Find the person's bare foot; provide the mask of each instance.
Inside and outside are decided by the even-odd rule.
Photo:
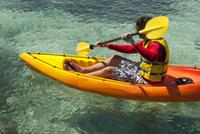
[[[76,64],[72,61],[68,61],[70,60],[64,62],[64,69],[67,70],[72,70],[78,72],[82,72],[82,68],[78,65]]]
[[[79,72],[83,72],[83,68],[72,61],[69,61],[69,65],[74,71]]]
[[[73,70],[70,66],[70,65],[69,61],[65,61],[63,67],[65,70]]]

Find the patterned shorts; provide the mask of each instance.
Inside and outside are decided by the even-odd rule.
[[[136,62],[134,62],[126,60],[122,60],[120,64],[118,66],[113,69],[112,76],[113,79],[122,81],[127,82],[135,83],[140,84],[148,84],[147,80],[146,82],[145,80],[138,72],[138,68],[139,64]]]

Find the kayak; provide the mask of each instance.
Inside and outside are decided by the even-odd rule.
[[[66,85],[67,86],[84,91],[96,93],[106,96],[135,100],[151,101],[160,102],[175,102],[196,101],[200,101],[200,68],[196,67],[176,65],[169,65],[167,73],[164,79],[161,83],[155,84],[146,84],[148,85],[140,84],[132,84],[128,82],[118,81],[110,79],[93,76],[77,72],[70,70],[64,70],[63,65],[64,65],[64,61],[68,60],[72,60],[76,63],[82,66],[90,66],[98,62],[105,60],[105,58],[97,57],[89,57],[73,55],[61,54],[37,53],[32,53],[29,52],[20,54],[20,58],[27,66],[33,70],[45,75]]]

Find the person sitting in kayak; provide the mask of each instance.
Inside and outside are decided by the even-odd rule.
[[[124,53],[131,54],[140,54],[141,56],[140,60],[139,62],[135,62],[129,59],[122,57],[118,55],[115,55],[109,58],[104,61],[88,67],[83,67],[76,64],[72,61],[66,61],[64,65],[65,70],[71,69],[75,71],[88,74],[94,76],[102,77],[107,78],[111,78],[115,80],[117,80],[134,83],[140,84],[144,84],[161,82],[163,79],[167,71],[169,59],[169,50],[168,45],[164,38],[162,38],[151,40],[147,38],[145,34],[139,34],[139,37],[143,40],[136,44],[128,32],[121,37],[127,42],[131,44],[129,45],[124,45],[108,43],[106,44],[102,44],[101,42],[97,42],[95,46],[102,47],[106,47],[113,50]],[[135,27],[137,32],[139,33],[139,31],[144,29],[146,24],[153,17],[143,16],[138,18],[135,22],[136,26]]]

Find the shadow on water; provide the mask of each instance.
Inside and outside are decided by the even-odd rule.
[[[197,46],[195,48],[198,50],[200,50],[200,42],[197,41],[195,44]]]
[[[7,46],[0,47],[1,58],[0,59],[0,76],[1,86],[0,84],[1,93],[3,93],[7,96],[10,95],[9,91],[11,91],[16,88],[13,86],[14,78],[15,80],[18,76],[18,73],[20,69],[21,69],[23,65],[18,63],[20,62],[19,61],[18,54],[14,52],[13,48],[9,45]],[[6,43],[5,45],[7,45]]]
[[[105,134],[131,134],[135,133],[144,134],[156,134],[156,133],[160,134],[177,133],[177,134],[186,133],[195,134],[200,132],[194,128],[196,124],[196,128],[200,122],[200,119],[181,116],[173,115],[173,113],[165,118],[161,115],[157,109],[150,109],[146,111],[137,111],[129,113],[125,112],[109,110],[110,109],[104,110],[90,109],[89,108],[88,113],[82,114],[78,114],[71,118],[64,120],[62,120],[63,122],[68,123],[78,131],[89,134],[94,134],[98,133]]]
[[[61,11],[62,12],[68,12],[74,15],[74,16],[78,16],[82,18],[80,19],[84,21],[90,21],[88,20],[93,19],[101,21],[106,19],[106,21],[124,22],[128,21],[129,22],[135,19],[139,16],[146,15],[167,15],[174,10],[170,6],[173,1],[171,0],[166,1],[160,0],[148,0],[150,1],[142,0],[118,0],[114,1],[102,0],[101,1],[97,0],[78,0],[80,1],[74,0],[42,0],[43,1],[37,0],[17,0],[17,3],[10,5],[6,8],[10,8],[12,9],[14,8],[25,11],[44,11],[50,9],[56,9]]]
[[[15,80],[17,80],[18,74],[20,67],[21,64],[18,63],[18,58],[17,60],[18,55],[12,49],[8,47],[0,47],[1,56],[0,61],[0,82],[1,80],[0,89],[0,119],[1,125],[0,134],[1,132],[6,133],[17,133],[17,124],[12,118],[10,114],[11,113],[15,110],[10,107],[7,102],[7,98],[11,96],[15,89],[18,88],[12,83],[15,83]],[[3,129],[2,127],[3,124]]]

